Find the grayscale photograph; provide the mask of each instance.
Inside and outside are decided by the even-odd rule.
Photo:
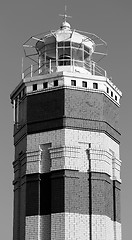
[[[0,44],[0,102],[1,108],[0,123],[0,150],[1,154],[0,177],[1,202],[0,207],[1,239],[10,240],[131,240],[132,192],[131,184],[132,178],[131,146],[130,142],[132,134],[132,96],[131,92],[132,86],[132,58],[132,32],[131,28],[132,22],[132,2],[128,0],[81,0],[43,0],[33,1],[29,0],[17,1],[1,0],[0,9],[0,27],[1,31]]]

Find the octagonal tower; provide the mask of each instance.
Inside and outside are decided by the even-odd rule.
[[[107,75],[106,71],[97,65],[97,58],[100,59],[106,55],[105,49],[107,44],[100,38],[94,34],[80,31],[71,28],[70,24],[64,21],[59,30],[33,36],[23,45],[26,58],[31,59],[31,65],[26,68],[22,73],[22,79],[11,95],[11,101],[13,105],[14,113],[14,135],[15,157],[13,164],[14,168],[14,223],[13,240],[75,240],[121,240],[120,195],[120,187],[121,183],[120,174],[120,167],[121,165],[119,147],[120,143],[120,135],[118,122],[121,92],[112,82]]]

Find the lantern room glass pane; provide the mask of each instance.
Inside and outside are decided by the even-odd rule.
[[[69,47],[70,45],[70,41],[64,41],[66,42],[62,41],[64,42],[58,42],[58,47]]]
[[[65,47],[70,47],[70,42],[68,41],[65,42]]]
[[[82,44],[80,43],[78,43],[72,42],[72,46],[76,48],[82,48]]]
[[[70,48],[58,48],[58,58],[59,58],[66,55],[70,57]]]
[[[84,58],[85,60],[89,59],[90,54],[89,53],[89,48],[85,46],[84,47]]]
[[[58,42],[58,47],[63,47],[63,42]]]
[[[52,43],[45,46],[46,57],[47,56],[51,59],[55,59],[56,57],[56,44],[54,43]]]
[[[70,48],[58,48],[58,55],[59,65],[62,65],[60,66],[65,65],[70,65],[71,64],[70,59],[71,61]]]
[[[72,48],[72,58],[75,60],[83,61],[83,53],[82,49]]]

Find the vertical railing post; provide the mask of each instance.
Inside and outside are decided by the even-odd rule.
[[[89,64],[90,72],[92,75],[92,63],[91,58]]]
[[[56,69],[58,66],[58,42],[56,40]]]
[[[75,66],[74,68],[75,64],[75,60],[73,58],[73,73],[75,70]]]
[[[40,56],[38,60],[39,66],[39,75],[41,72],[41,60]]]
[[[49,70],[50,74],[52,69],[51,68],[51,60],[50,58],[49,65]]]
[[[92,70],[93,73],[91,74],[95,75],[95,62],[93,62],[93,67],[92,65],[93,70],[92,68],[93,72]]]
[[[82,52],[82,57],[83,65],[83,69],[85,67],[84,60],[84,44],[81,46],[83,47]]]
[[[31,77],[33,77],[33,65],[31,65]]]

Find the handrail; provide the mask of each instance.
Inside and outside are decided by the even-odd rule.
[[[82,61],[78,60],[64,59],[60,59],[58,60],[50,60],[45,63],[41,63],[41,67],[40,64],[40,63],[32,65],[25,69],[23,73],[22,74],[22,78],[30,77],[47,74],[50,73],[59,71],[58,70],[58,65],[59,67],[64,66],[70,66],[72,67],[68,69],[68,71],[75,72],[75,70],[77,67],[81,67],[88,71],[89,72],[93,75],[99,76],[103,76],[106,77],[107,75],[106,71],[95,63],[94,61]]]

